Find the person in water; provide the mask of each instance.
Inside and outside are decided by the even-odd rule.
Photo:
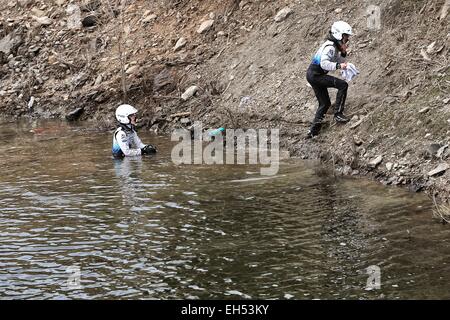
[[[334,115],[336,122],[344,123],[349,121],[349,118],[343,114],[348,87],[348,83],[341,79],[328,75],[328,72],[347,68],[347,64],[344,59],[347,54],[347,46],[349,38],[352,34],[352,29],[350,25],[343,21],[338,21],[333,24],[326,41],[323,43],[314,56],[312,62],[308,68],[306,77],[308,82],[312,87],[319,104],[315,117],[306,138],[311,138],[319,134],[324,116],[331,104],[328,92],[328,88],[332,87],[338,89],[335,106]]]
[[[151,145],[146,145],[142,143],[135,130],[137,109],[132,106],[124,103],[117,108],[115,114],[116,118],[119,123],[119,128],[116,129],[113,136],[113,141],[112,152],[114,157],[135,156],[147,154],[153,154],[157,151],[155,147]]]

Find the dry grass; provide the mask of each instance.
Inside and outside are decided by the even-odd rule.
[[[435,206],[435,208],[433,211],[433,217],[436,218],[440,219],[444,224],[446,223],[450,223],[450,206],[446,204],[438,204],[436,198],[434,194],[433,195],[433,202]]]

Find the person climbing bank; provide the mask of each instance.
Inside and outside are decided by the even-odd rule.
[[[116,129],[113,136],[113,141],[112,152],[114,157],[135,156],[147,154],[153,154],[157,152],[156,148],[151,145],[144,145],[135,130],[137,109],[132,106],[124,103],[117,108],[115,114],[116,118],[119,123],[119,128]]]
[[[320,47],[314,56],[312,61],[307,70],[307,80],[312,87],[319,104],[315,117],[306,138],[311,138],[319,134],[324,116],[331,105],[328,89],[330,87],[338,89],[335,106],[334,115],[335,122],[346,123],[350,119],[343,114],[348,86],[348,82],[329,75],[328,72],[347,68],[347,64],[344,59],[347,54],[347,45],[350,37],[353,33],[350,25],[343,21],[338,21],[333,24],[326,40]]]

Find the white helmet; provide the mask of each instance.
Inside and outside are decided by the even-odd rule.
[[[342,40],[342,35],[344,34],[353,35],[351,26],[347,23],[343,21],[338,21],[334,23],[333,24],[331,28],[331,32],[335,39],[338,40]]]
[[[123,104],[118,107],[115,114],[116,115],[116,119],[122,124],[129,124],[130,122],[129,116],[138,112],[139,111],[132,106],[127,104]]]

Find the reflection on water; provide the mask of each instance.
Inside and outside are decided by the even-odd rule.
[[[144,141],[158,145],[160,153],[153,157],[113,159],[110,154],[110,135],[63,124],[5,124],[0,127],[0,164],[3,169],[0,181],[0,297],[4,299],[131,298],[155,299],[191,298],[313,299],[450,298],[448,228],[431,220],[431,202],[423,196],[361,180],[337,179],[318,173],[316,165],[291,159],[281,164],[279,174],[271,179],[261,179],[258,166],[176,166],[170,161],[171,141],[140,132]],[[366,267],[378,265],[381,271],[381,290],[366,290]],[[80,268],[81,288],[70,287],[67,283],[71,266]]]

